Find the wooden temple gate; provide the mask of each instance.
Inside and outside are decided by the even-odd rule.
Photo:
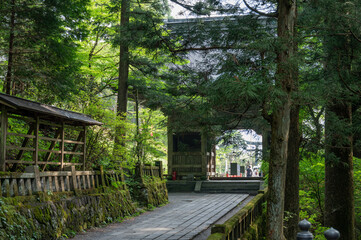
[[[0,139],[0,171],[15,171],[24,169],[26,165],[40,165],[43,171],[48,166],[53,166],[58,170],[62,170],[67,166],[77,166],[85,171],[86,151],[86,128],[90,125],[100,125],[103,124],[83,114],[69,111],[31,101],[0,93],[1,122]]]
[[[210,177],[215,175],[215,169],[216,165],[215,158],[215,146],[210,146],[209,142],[210,142],[205,133],[200,131],[178,132],[173,132],[170,130],[168,134],[168,173],[171,174],[175,172],[178,179],[186,176],[203,177]]]

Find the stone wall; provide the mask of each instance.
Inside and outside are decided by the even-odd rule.
[[[120,220],[135,213],[135,208],[132,203],[129,192],[125,190],[119,190],[106,188],[99,192],[85,192],[81,193],[76,196],[71,192],[58,194],[54,193],[39,193],[39,195],[8,198],[0,198],[0,239],[14,239],[18,240],[25,239],[58,239],[62,237],[66,238],[78,232],[93,226],[98,226],[104,223]]]
[[[133,188],[132,193],[132,197],[143,206],[158,206],[164,204],[168,202],[168,193],[165,180],[161,180],[160,178],[155,177],[143,176],[142,178],[142,182],[137,183]]]

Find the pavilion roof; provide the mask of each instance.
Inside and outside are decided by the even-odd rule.
[[[74,125],[102,125],[102,123],[93,119],[87,115],[75,112],[62,109],[49,105],[43,104],[38,102],[32,101],[17,97],[8,95],[6,94],[0,93],[0,105],[3,105],[7,106],[10,113],[14,113],[22,115],[31,116],[35,114],[39,115],[40,117],[51,121],[64,120],[68,123]]]

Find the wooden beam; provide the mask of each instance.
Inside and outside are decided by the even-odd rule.
[[[0,171],[5,171],[6,153],[6,143],[7,125],[7,110],[5,106],[3,105],[1,109],[1,122],[0,141]]]
[[[18,133],[7,132],[7,135],[14,136],[23,137],[29,139],[34,139],[35,137],[34,135],[30,135],[32,134],[30,133],[34,131],[34,127],[32,124],[31,127],[28,132],[28,134],[24,134]]]
[[[86,132],[87,128],[85,125],[83,128],[83,139],[84,143],[83,148],[83,171],[85,171],[86,155]]]
[[[34,161],[30,161],[14,160],[6,160],[7,163],[25,164],[35,164],[35,162]],[[61,165],[61,163],[59,162],[50,162],[38,161],[37,164],[40,165]],[[65,163],[62,165],[67,166],[80,166],[83,164],[81,163]]]
[[[70,143],[75,144],[82,145],[85,143],[83,141],[79,141],[69,140],[64,140],[65,143]]]
[[[59,150],[55,150],[43,149],[39,149],[39,151],[44,152],[50,153],[49,154],[49,155],[53,153],[60,154],[61,154],[61,151]],[[45,161],[49,161],[48,157],[47,159],[43,160]]]
[[[35,163],[35,165],[38,165],[39,147],[39,116],[36,116],[35,119],[35,125],[34,134],[35,136],[34,141],[34,145],[35,151],[33,153],[33,160]]]
[[[64,163],[64,147],[65,141],[64,143],[65,137],[65,130],[64,132],[65,125],[63,120],[61,127],[61,158],[60,156],[61,164],[61,169],[63,169]]]
[[[34,123],[35,121],[35,120],[28,117],[15,115],[13,114],[8,114],[8,118],[11,118],[20,120],[24,121],[28,123]]]
[[[23,142],[21,147],[24,148],[25,148],[30,139],[30,138],[34,137],[34,138],[36,137],[30,134],[34,131],[35,127],[33,124],[31,124],[29,129],[26,135],[24,136],[25,138]],[[20,160],[22,157],[24,153],[24,150],[20,150],[16,158],[18,160]],[[9,133],[8,134],[9,136]]]
[[[64,151],[64,154],[77,155],[83,155],[83,152],[76,152],[68,151]]]
[[[44,125],[52,126],[57,127],[62,127],[62,125],[60,124],[58,124],[44,120],[40,120],[40,123]]]
[[[81,142],[81,141],[83,138],[83,132],[80,132],[79,134],[76,142]],[[80,155],[75,153],[79,145],[80,144],[75,144],[73,147],[72,151],[70,152],[72,152],[76,155]],[[73,155],[72,155],[70,156],[69,157],[69,161],[67,162],[71,162],[71,161],[73,157]]]
[[[18,109],[16,107],[12,105],[7,103],[7,102],[0,100],[0,104],[4,106],[5,107],[6,106],[13,109]]]
[[[57,141],[61,141],[61,139],[58,139],[62,131],[61,128],[58,128],[55,134],[55,138],[51,140],[47,138],[43,137],[41,137],[41,139],[46,140],[52,141],[51,145],[49,146],[49,150],[47,152],[45,156],[44,161],[47,162],[49,161],[52,154],[52,153],[56,153],[54,152],[53,151],[53,150],[57,142]],[[42,149],[41,151],[43,151]]]
[[[35,152],[36,149],[31,147],[20,147],[12,145],[8,145],[7,148],[8,149],[20,150],[20,152],[23,151],[31,151]]]
[[[59,132],[59,135],[56,135],[56,138],[45,137],[41,136],[38,138],[41,140],[49,141],[58,142],[62,142],[60,141],[62,140],[57,137],[61,134]]]

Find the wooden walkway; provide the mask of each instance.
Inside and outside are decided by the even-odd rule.
[[[148,240],[152,239],[163,240],[171,240],[180,239],[187,240],[192,239],[208,228],[233,209],[249,196],[246,194],[215,194],[193,193],[169,193],[170,203],[164,207],[158,208],[153,211],[145,213],[139,216],[117,224],[113,224],[107,227],[90,230],[89,232],[80,234],[73,239],[78,240],[92,240],[111,240],[117,239],[129,240],[133,239],[142,240]]]

